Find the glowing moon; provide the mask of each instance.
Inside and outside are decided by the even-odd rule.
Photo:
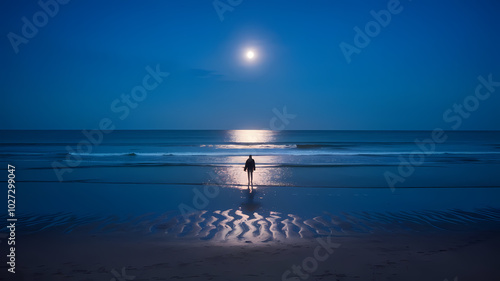
[[[247,51],[246,55],[247,59],[252,60],[255,58],[255,54],[254,51],[250,50],[248,51]]]

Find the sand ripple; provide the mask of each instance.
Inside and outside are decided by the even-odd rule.
[[[151,213],[138,216],[108,216],[104,217],[96,215],[78,216],[74,214],[60,213],[49,215],[29,215],[19,216],[19,233],[33,233],[51,230],[69,233],[76,231],[91,233],[128,232],[157,234],[172,238],[178,238],[220,241],[239,241],[251,243],[288,240],[293,239],[311,238],[327,235],[348,235],[360,233],[412,231],[422,232],[427,231],[438,231],[469,230],[479,228],[500,228],[500,209],[490,208],[485,208],[472,211],[457,210],[435,211],[366,212],[333,214],[327,212],[311,218],[304,218],[294,214],[284,214],[276,212],[256,212],[250,213],[235,209],[196,212],[184,217],[175,212],[159,214]]]

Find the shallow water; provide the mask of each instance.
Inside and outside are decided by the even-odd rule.
[[[101,144],[92,147],[90,153],[77,152],[78,143],[86,138],[78,131],[2,131],[0,150],[2,165],[16,165],[17,195],[17,212],[22,234],[53,230],[61,233],[122,231],[165,235],[169,237],[214,240],[269,241],[323,235],[344,235],[358,233],[410,231],[438,231],[499,228],[500,168],[500,132],[447,132],[448,140],[435,146],[434,153],[425,155],[425,161],[415,167],[415,171],[394,189],[390,189],[384,176],[387,171],[398,173],[401,156],[406,157],[418,148],[413,140],[429,138],[430,132],[239,131],[118,131],[104,136]],[[252,194],[248,189],[243,164],[249,154],[253,154],[257,163]],[[55,162],[70,168],[63,172],[61,182],[52,166]],[[216,196],[199,199],[206,189],[216,187],[219,192]],[[191,208],[188,216],[182,216],[181,203]]]

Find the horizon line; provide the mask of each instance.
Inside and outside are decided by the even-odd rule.
[[[286,129],[282,130],[262,129],[115,129],[111,131],[378,131],[376,132],[384,131],[391,132],[400,131],[425,132],[432,131],[437,129],[441,129],[447,132],[451,131],[462,132],[499,132],[500,129],[480,129],[458,130],[448,129],[448,130],[440,128],[436,128],[432,129]],[[84,128],[82,129],[0,129],[0,131],[73,131],[94,130],[98,130],[100,129]]]

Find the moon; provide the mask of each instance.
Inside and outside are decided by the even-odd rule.
[[[246,52],[246,56],[248,60],[253,60],[255,57],[255,52],[251,50],[250,50]]]

